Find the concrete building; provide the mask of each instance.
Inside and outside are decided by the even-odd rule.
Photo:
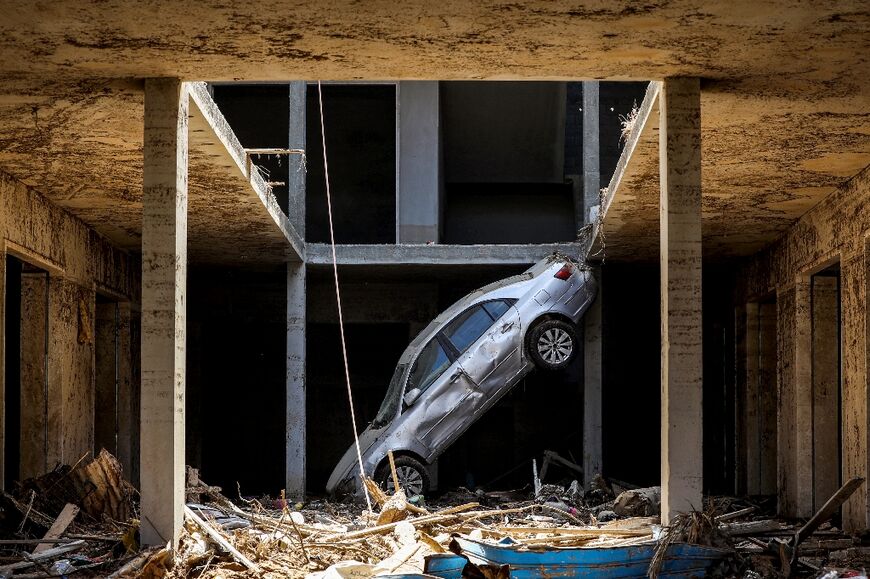
[[[537,376],[476,427],[438,469],[443,483],[487,483],[494,468],[485,457],[513,437],[512,461],[550,441],[581,454],[588,471],[663,486],[663,519],[700,504],[702,493],[776,494],[781,515],[806,516],[847,477],[868,475],[867,254],[870,136],[867,13],[856,3],[816,6],[782,0],[697,7],[620,4],[595,8],[547,2],[428,4],[353,6],[250,2],[240,6],[118,3],[111,9],[61,0],[38,12],[29,3],[5,2],[0,39],[0,173],[2,474],[6,486],[102,446],[117,454],[142,494],[143,541],[154,544],[178,538],[186,461],[218,480],[258,472],[244,483],[299,495],[324,476],[329,452],[348,443],[347,402],[331,369],[337,359],[321,183],[317,101],[308,80],[326,79],[324,102],[327,150],[334,172],[337,249],[360,415],[379,403],[382,377],[412,333],[464,290],[518,269],[555,249],[584,250],[572,241],[578,227],[598,214],[590,260],[599,262],[604,296],[587,320],[585,362],[552,384]],[[842,507],[846,529],[870,527],[866,486]],[[636,89],[639,112],[622,147],[615,126]],[[225,82],[264,82],[254,103]],[[266,155],[273,149],[305,149],[305,172],[300,154]],[[612,82],[653,82],[626,88]]]

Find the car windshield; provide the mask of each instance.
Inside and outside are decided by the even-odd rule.
[[[407,366],[407,364],[398,364],[388,387],[385,397],[377,414],[371,426],[375,428],[381,428],[389,424],[396,415],[402,399],[402,387]]]

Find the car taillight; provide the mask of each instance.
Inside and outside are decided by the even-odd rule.
[[[566,264],[553,276],[561,280],[568,280],[572,274],[573,270],[572,266],[570,264]]]

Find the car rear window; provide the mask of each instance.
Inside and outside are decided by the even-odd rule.
[[[480,304],[470,308],[455,318],[444,330],[444,334],[460,355],[467,350],[493,323],[493,319]]]
[[[493,319],[494,320],[498,319],[508,310],[509,306],[507,303],[501,300],[495,300],[483,304],[483,306]]]

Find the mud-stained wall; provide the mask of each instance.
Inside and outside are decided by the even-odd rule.
[[[21,299],[28,316],[41,317],[40,323],[29,323],[22,326],[34,335],[26,351],[22,351],[25,373],[30,379],[28,385],[22,384],[22,401],[5,400],[5,359],[0,360],[0,411],[0,445],[5,443],[5,419],[10,412],[20,412],[22,419],[21,476],[31,476],[62,462],[69,463],[94,450],[95,397],[94,392],[94,317],[97,292],[127,303],[138,303],[138,260],[114,247],[79,220],[46,200],[41,194],[0,172],[0,259],[4,265],[8,254],[48,272],[41,283],[47,284],[47,290],[32,280],[23,285],[22,295],[6,295],[5,274],[0,278],[0,348],[5,342],[4,307],[7,299]],[[40,290],[45,298],[37,300]],[[122,382],[129,388],[132,380]]]
[[[806,307],[809,277],[833,263],[839,262],[841,274],[842,395],[842,480],[857,476],[868,477],[868,380],[867,269],[870,264],[870,248],[867,241],[870,225],[870,167],[865,167],[862,171],[803,216],[776,244],[748,259],[737,276],[735,304],[758,300],[776,291],[778,308],[778,392],[779,500],[783,514],[805,514],[812,511],[812,439],[812,412],[807,410],[812,403],[812,371],[811,354],[810,321],[811,310]],[[843,524],[848,529],[861,529],[870,526],[869,496],[868,487],[864,486],[843,507]]]

